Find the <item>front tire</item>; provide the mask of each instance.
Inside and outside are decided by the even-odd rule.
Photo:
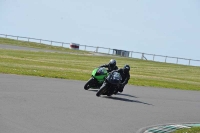
[[[107,88],[106,84],[103,84],[103,85],[98,91],[96,94],[97,98],[98,97],[104,92],[105,92],[105,91]]]
[[[92,78],[90,78],[86,83],[84,86],[84,89],[87,90],[92,86],[94,79]]]

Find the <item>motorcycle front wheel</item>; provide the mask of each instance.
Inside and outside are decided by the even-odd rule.
[[[95,79],[91,78],[86,82],[85,86],[84,84],[84,89],[87,90],[90,88],[91,88],[92,84],[93,84],[93,80]]]
[[[106,84],[103,84],[99,90],[97,91],[96,96],[99,97],[101,95],[105,92],[107,88]]]

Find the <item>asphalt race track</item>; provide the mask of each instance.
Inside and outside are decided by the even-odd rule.
[[[160,88],[142,87],[127,85],[123,93],[109,97],[106,96],[96,97],[96,90],[84,90],[83,87],[86,81],[80,81],[60,79],[36,77],[32,76],[26,76],[7,74],[0,74],[0,133],[134,133],[144,127],[160,124],[175,123],[181,123],[200,122],[200,91],[190,91]]]
[[[4,74],[0,74],[0,131],[3,133],[134,133],[141,128],[148,126],[160,124],[171,123],[196,122],[200,122],[200,92],[196,91],[187,91],[168,89],[163,89],[131,86],[127,85],[123,93],[109,97],[104,96],[96,97],[96,90],[84,90],[82,85],[86,82],[61,79],[45,78],[28,76],[24,76]]]

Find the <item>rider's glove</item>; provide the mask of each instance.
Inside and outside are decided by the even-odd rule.
[[[120,83],[120,87],[123,87],[123,83]]]
[[[126,83],[121,83],[121,87],[122,85],[124,88],[125,84]]]

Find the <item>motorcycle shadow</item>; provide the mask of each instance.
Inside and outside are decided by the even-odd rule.
[[[139,98],[138,97],[127,94],[118,93],[117,95],[109,96],[102,95],[101,97],[104,98],[115,100],[123,101],[128,102],[132,102],[139,103],[147,105],[150,105],[154,106],[151,104],[147,103],[136,100],[132,100],[127,98],[115,97],[112,96],[117,96],[118,95],[131,97],[135,98]],[[89,89],[91,90],[87,90],[90,91],[97,92],[99,90],[97,89]]]
[[[90,89],[87,91],[91,91],[96,92],[100,89]]]
[[[134,96],[129,94],[117,93],[117,95],[120,95],[130,97],[137,98],[139,97]],[[87,90],[90,91],[96,92],[100,89],[89,89],[91,90]]]
[[[147,103],[136,100],[133,100],[125,98],[118,97],[114,97],[110,96],[112,97],[104,96],[102,97],[104,98],[108,98],[109,99],[122,101],[129,102],[139,103],[147,105],[151,105],[154,106],[151,104]]]

